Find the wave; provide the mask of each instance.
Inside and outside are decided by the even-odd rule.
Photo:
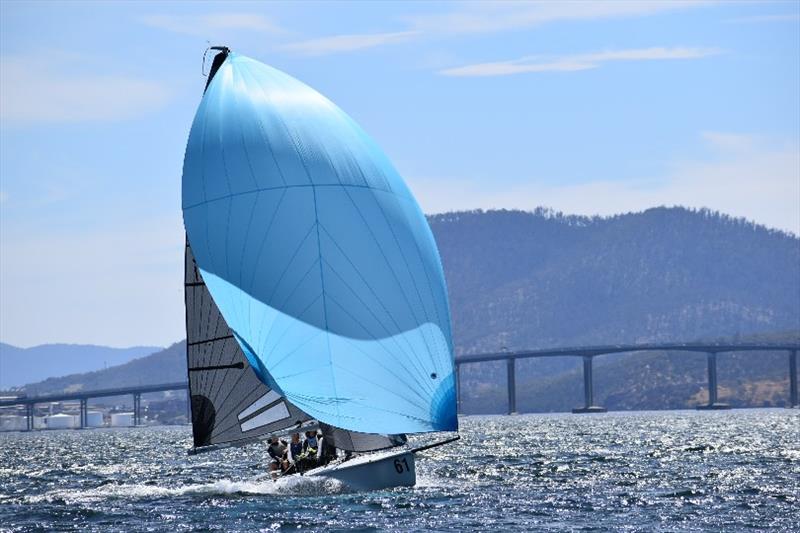
[[[113,499],[150,499],[246,495],[291,496],[311,496],[337,494],[348,492],[346,485],[335,479],[320,477],[294,476],[273,481],[263,477],[250,480],[236,481],[225,479],[203,484],[192,484],[174,487],[144,484],[123,484],[105,485],[90,489],[75,489],[57,490],[26,498],[27,503],[53,502],[76,503],[87,503]]]

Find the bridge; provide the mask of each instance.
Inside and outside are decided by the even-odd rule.
[[[88,427],[87,415],[88,411],[88,400],[94,398],[133,395],[134,425],[139,425],[141,421],[141,394],[178,390],[188,390],[188,381],[154,385],[147,385],[88,391],[81,391],[69,393],[50,394],[31,397],[19,397],[11,399],[0,399],[0,408],[17,406],[22,405],[26,407],[27,430],[34,430],[34,408],[35,404],[80,400],[80,428]]]
[[[508,414],[516,413],[516,391],[515,362],[519,359],[550,357],[583,357],[583,372],[584,406],[573,409],[573,413],[593,413],[606,412],[605,408],[594,404],[592,366],[594,357],[602,355],[651,351],[670,351],[707,354],[707,373],[709,393],[709,402],[697,409],[728,409],[729,405],[718,402],[717,387],[717,355],[723,353],[749,351],[785,351],[789,353],[790,407],[800,407],[798,399],[797,354],[800,349],[800,342],[787,343],[730,343],[726,344],[704,343],[653,343],[583,347],[572,347],[536,350],[508,351],[489,353],[459,355],[455,357],[458,401],[459,408],[461,404],[460,370],[462,365],[493,361],[506,361],[507,371]]]
[[[462,365],[494,361],[507,361],[508,414],[516,413],[516,387],[515,362],[519,359],[550,357],[583,357],[584,406],[574,409],[572,413],[593,413],[606,412],[605,408],[594,404],[592,366],[594,357],[611,354],[653,351],[671,351],[707,354],[707,372],[709,391],[709,402],[697,409],[728,409],[728,405],[719,402],[717,396],[717,355],[723,353],[749,351],[785,351],[789,353],[790,407],[800,407],[798,395],[797,354],[800,349],[800,343],[740,344],[684,343],[639,344],[560,348],[459,355],[455,357],[456,369],[458,404],[460,408],[460,375]],[[44,403],[80,400],[80,428],[87,427],[88,400],[94,398],[133,395],[134,425],[139,425],[141,421],[141,394],[178,390],[188,390],[188,382],[177,382],[164,384],[128,387],[4,399],[0,399],[0,407],[26,406],[27,430],[33,430],[34,405]]]

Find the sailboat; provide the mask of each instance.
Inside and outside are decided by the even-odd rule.
[[[358,456],[311,470],[304,475],[335,478],[360,491],[416,484],[415,454],[458,439],[458,435],[413,449],[407,443],[407,434],[457,432],[456,385],[449,307],[441,262],[431,230],[413,195],[377,144],[345,113],[321,94],[285,73],[223,47],[212,47],[213,57],[202,99],[190,130],[183,166],[182,205],[186,233],[185,280],[187,354],[193,435],[192,455],[308,430],[320,431],[329,444]]]

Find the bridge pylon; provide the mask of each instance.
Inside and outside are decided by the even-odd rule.
[[[707,370],[708,378],[709,400],[708,404],[696,406],[698,410],[725,410],[731,408],[729,404],[718,402],[717,377],[717,352],[708,352],[707,357]]]
[[[576,408],[572,409],[572,413],[576,414],[593,413],[603,413],[608,412],[606,408],[594,404],[593,393],[593,373],[592,364],[593,356],[588,355],[583,357],[583,369],[584,391],[584,406],[580,408]]]
[[[797,363],[797,350],[791,350],[789,353],[789,369],[790,387],[789,408],[796,408],[800,407],[800,402],[798,398],[798,386]]]

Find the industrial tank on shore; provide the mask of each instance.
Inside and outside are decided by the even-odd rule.
[[[80,427],[80,418],[76,415],[71,415],[63,413],[52,415],[45,417],[45,424],[48,429],[68,429]]]
[[[17,415],[8,415],[4,416],[0,416],[0,431],[19,431],[27,429],[27,422],[26,417]]]
[[[134,426],[133,413],[115,413],[111,415],[111,427],[127,427]]]
[[[91,412],[87,412],[86,417],[87,417],[86,424],[87,427],[103,427],[104,423],[103,414],[100,412],[89,411]]]

